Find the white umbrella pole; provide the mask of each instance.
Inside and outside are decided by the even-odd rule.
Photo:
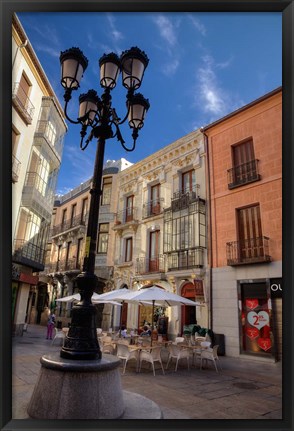
[[[152,341],[153,337],[152,336],[154,328],[154,310],[155,300],[152,300],[152,326],[151,341],[151,347],[152,345]]]

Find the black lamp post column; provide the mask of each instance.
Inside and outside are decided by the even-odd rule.
[[[91,300],[92,295],[98,284],[98,279],[94,272],[95,270],[95,262],[99,209],[101,190],[101,185],[105,145],[105,138],[99,137],[97,144],[96,157],[92,185],[90,192],[91,196],[85,248],[85,254],[82,273],[78,275],[76,280],[82,300],[72,308],[71,325],[60,354],[62,358],[77,359],[101,359],[101,353],[97,337],[95,320],[96,316],[96,309]]]
[[[74,124],[81,124],[81,150],[85,149],[93,137],[98,139],[92,184],[90,192],[91,196],[83,267],[83,271],[76,279],[81,297],[81,301],[72,308],[72,316],[71,325],[60,353],[61,357],[69,359],[101,359],[101,353],[97,337],[95,320],[96,310],[91,301],[92,294],[98,285],[98,279],[95,273],[95,261],[98,223],[104,155],[106,139],[116,137],[126,151],[134,151],[139,129],[143,127],[145,114],[149,108],[149,101],[139,93],[135,94],[134,91],[140,87],[144,73],[149,61],[145,53],[134,46],[129,50],[122,53],[121,58],[113,53],[102,56],[99,62],[100,68],[100,85],[105,89],[100,99],[95,91],[91,90],[79,97],[80,104],[79,117],[76,121],[70,119],[67,114],[67,106],[73,90],[77,89],[82,76],[88,64],[88,60],[78,48],[72,48],[61,53],[60,58],[62,73],[61,83],[65,90],[64,98],[65,102],[64,112],[67,119]],[[128,91],[127,98],[127,114],[121,122],[115,111],[112,107],[110,91],[115,88],[117,79],[122,70],[123,84]],[[126,147],[119,128],[120,124],[124,123],[127,119],[133,131],[133,145],[130,149]],[[88,126],[92,129],[83,147],[83,140],[87,133]]]

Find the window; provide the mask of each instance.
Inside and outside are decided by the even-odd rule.
[[[109,205],[111,200],[112,179],[112,178],[113,177],[105,177],[107,178],[103,178],[102,198],[102,200],[101,204],[104,205]]]
[[[252,283],[245,283],[238,286],[238,295],[240,300],[239,304],[240,318],[239,323],[241,328],[240,341],[241,352],[250,353],[256,355],[271,355],[274,351],[274,339],[272,331],[270,315],[271,311],[269,308],[269,300],[270,294],[265,283],[258,282]]]
[[[88,198],[84,198],[82,202],[82,210],[81,219],[84,223],[86,221],[86,217],[88,212]]]
[[[21,77],[20,82],[15,83],[14,85],[12,97],[14,107],[23,120],[27,124],[31,124],[32,122],[34,111],[35,109],[29,98],[30,92],[32,86],[24,72]]]
[[[22,74],[19,85],[17,93],[17,96],[21,103],[23,107],[26,107],[27,101],[30,91],[31,85],[27,77],[23,74]]]
[[[73,204],[72,206],[71,213],[71,226],[75,225],[74,224],[76,213],[77,204]]]
[[[158,230],[150,232],[150,239],[149,260],[149,272],[158,271],[159,267],[159,252],[160,236],[160,232],[161,231]]]
[[[53,123],[49,120],[47,123],[45,132],[45,136],[50,144],[53,146],[54,146],[56,139],[57,131],[56,133],[56,128]]]
[[[196,182],[195,169],[182,173],[182,193],[188,193],[196,190]]]
[[[260,208],[259,204],[237,210],[237,223],[238,229],[239,251],[241,260],[245,260],[259,257],[264,255],[263,247],[263,242],[261,220],[260,212]]]
[[[108,246],[109,230],[109,223],[100,223],[99,225],[98,238],[98,242],[97,253],[107,253]]]
[[[66,266],[67,266],[71,257],[71,248],[72,242],[68,242],[67,244],[66,255]]]
[[[232,160],[233,168],[228,171],[228,184],[229,188],[231,188],[254,181],[259,180],[260,176],[258,173],[258,160],[255,159],[253,143],[252,138],[246,141],[232,146]]]
[[[126,200],[126,222],[132,221],[134,217],[133,216],[133,209],[134,195],[130,195],[132,196],[128,196]]]
[[[20,132],[19,134],[13,127],[12,130],[12,153],[14,156],[17,152],[17,149],[20,136]]]
[[[61,224],[64,225],[66,223],[67,215],[67,209],[64,209],[62,213],[62,220]]]
[[[129,262],[132,261],[132,251],[133,246],[132,241],[132,237],[128,237],[130,238],[126,238],[125,243],[125,262]]]
[[[152,186],[150,190],[151,201],[150,212],[151,210],[151,215],[155,215],[160,213],[160,184],[155,184],[157,185]]]

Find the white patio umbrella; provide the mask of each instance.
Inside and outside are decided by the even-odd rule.
[[[93,292],[92,298],[92,302],[96,304],[103,303],[108,303],[121,306],[122,305],[118,302],[105,299],[103,300],[99,298],[101,296]],[[62,298],[56,299],[56,302],[65,302],[80,301],[81,299],[81,297],[79,293],[76,294],[67,296]]]
[[[94,298],[95,297],[92,297],[92,301],[94,304],[97,303],[101,302],[103,300],[110,300],[116,298],[115,301],[116,303],[120,302],[121,307],[124,303],[124,297],[130,294],[137,293],[126,288],[122,288],[122,289],[115,290],[103,293],[103,294],[98,295]],[[122,314],[121,312],[120,319],[120,323],[119,334],[121,334],[122,318]],[[152,303],[147,301],[148,302],[144,302],[144,305],[152,305]]]
[[[187,305],[196,306],[202,306],[202,304],[188,299],[181,296],[165,290],[162,288],[155,286],[150,286],[152,287],[143,288],[137,291],[131,291],[122,295],[119,295],[119,291],[117,291],[118,295],[113,297],[114,300],[118,301],[122,299],[126,302],[135,304],[141,303],[146,304],[147,301],[152,304],[152,331],[153,329],[153,322],[154,308],[155,304],[165,306]],[[152,343],[152,336],[151,341]]]
[[[96,294],[92,296],[92,302],[104,300],[105,299],[110,300],[119,295],[121,296],[130,292],[130,290],[126,288],[122,288],[124,289],[113,290],[113,291],[106,292],[102,294]]]

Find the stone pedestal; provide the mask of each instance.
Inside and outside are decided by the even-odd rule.
[[[96,360],[74,360],[61,358],[58,352],[54,354],[45,355],[40,359],[41,365],[41,370],[31,399],[27,411],[31,418],[40,419],[117,419],[122,417],[125,409],[119,369],[120,361],[117,357],[110,355],[104,356],[100,359]]]

